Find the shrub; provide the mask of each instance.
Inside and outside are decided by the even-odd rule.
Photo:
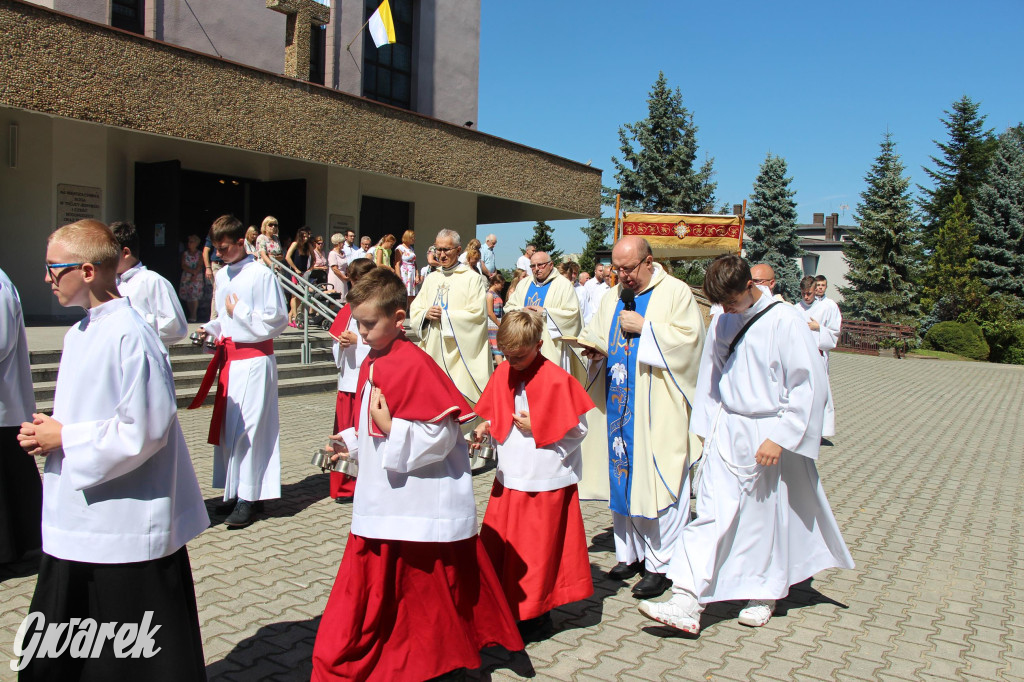
[[[931,349],[953,353],[965,357],[976,360],[987,360],[990,350],[981,329],[977,324],[972,322],[963,323],[947,321],[935,324],[928,331],[925,337],[925,347]]]

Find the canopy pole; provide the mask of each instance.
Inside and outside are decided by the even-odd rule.
[[[742,212],[740,218],[740,227],[739,248],[739,252],[741,256],[743,252],[743,241],[745,222],[745,216],[747,209],[747,201],[748,200],[744,199],[742,205]]]
[[[619,231],[620,227],[619,223],[620,207],[620,194],[616,194],[615,211],[614,228],[613,241],[613,245],[618,242],[619,236]]]

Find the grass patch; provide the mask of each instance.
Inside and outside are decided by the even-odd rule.
[[[949,352],[933,350],[919,349],[909,351],[909,356],[932,357],[944,360],[975,362],[975,360]]]

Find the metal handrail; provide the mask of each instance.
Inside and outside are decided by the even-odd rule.
[[[326,319],[333,321],[342,306],[339,302],[326,294],[317,285],[310,282],[301,274],[291,268],[286,264],[279,261],[274,263],[273,271],[280,285],[285,292],[300,299],[303,317],[303,343],[301,349],[301,364],[311,364],[311,344],[309,338],[309,310],[314,310]],[[292,277],[296,278],[298,282],[292,282]]]

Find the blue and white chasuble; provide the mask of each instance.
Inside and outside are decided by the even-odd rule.
[[[606,365],[606,392],[610,495],[609,506],[612,511],[624,515],[630,515],[630,480],[633,462],[635,383],[639,334],[632,334],[627,340],[620,328],[619,317],[624,305],[620,299],[615,308],[609,335],[608,357]],[[635,313],[645,315],[653,287],[635,297]]]
[[[539,284],[534,280],[531,280],[525,299],[524,306],[534,306],[543,307],[549,289],[548,286],[552,280],[550,277],[545,283]]]

